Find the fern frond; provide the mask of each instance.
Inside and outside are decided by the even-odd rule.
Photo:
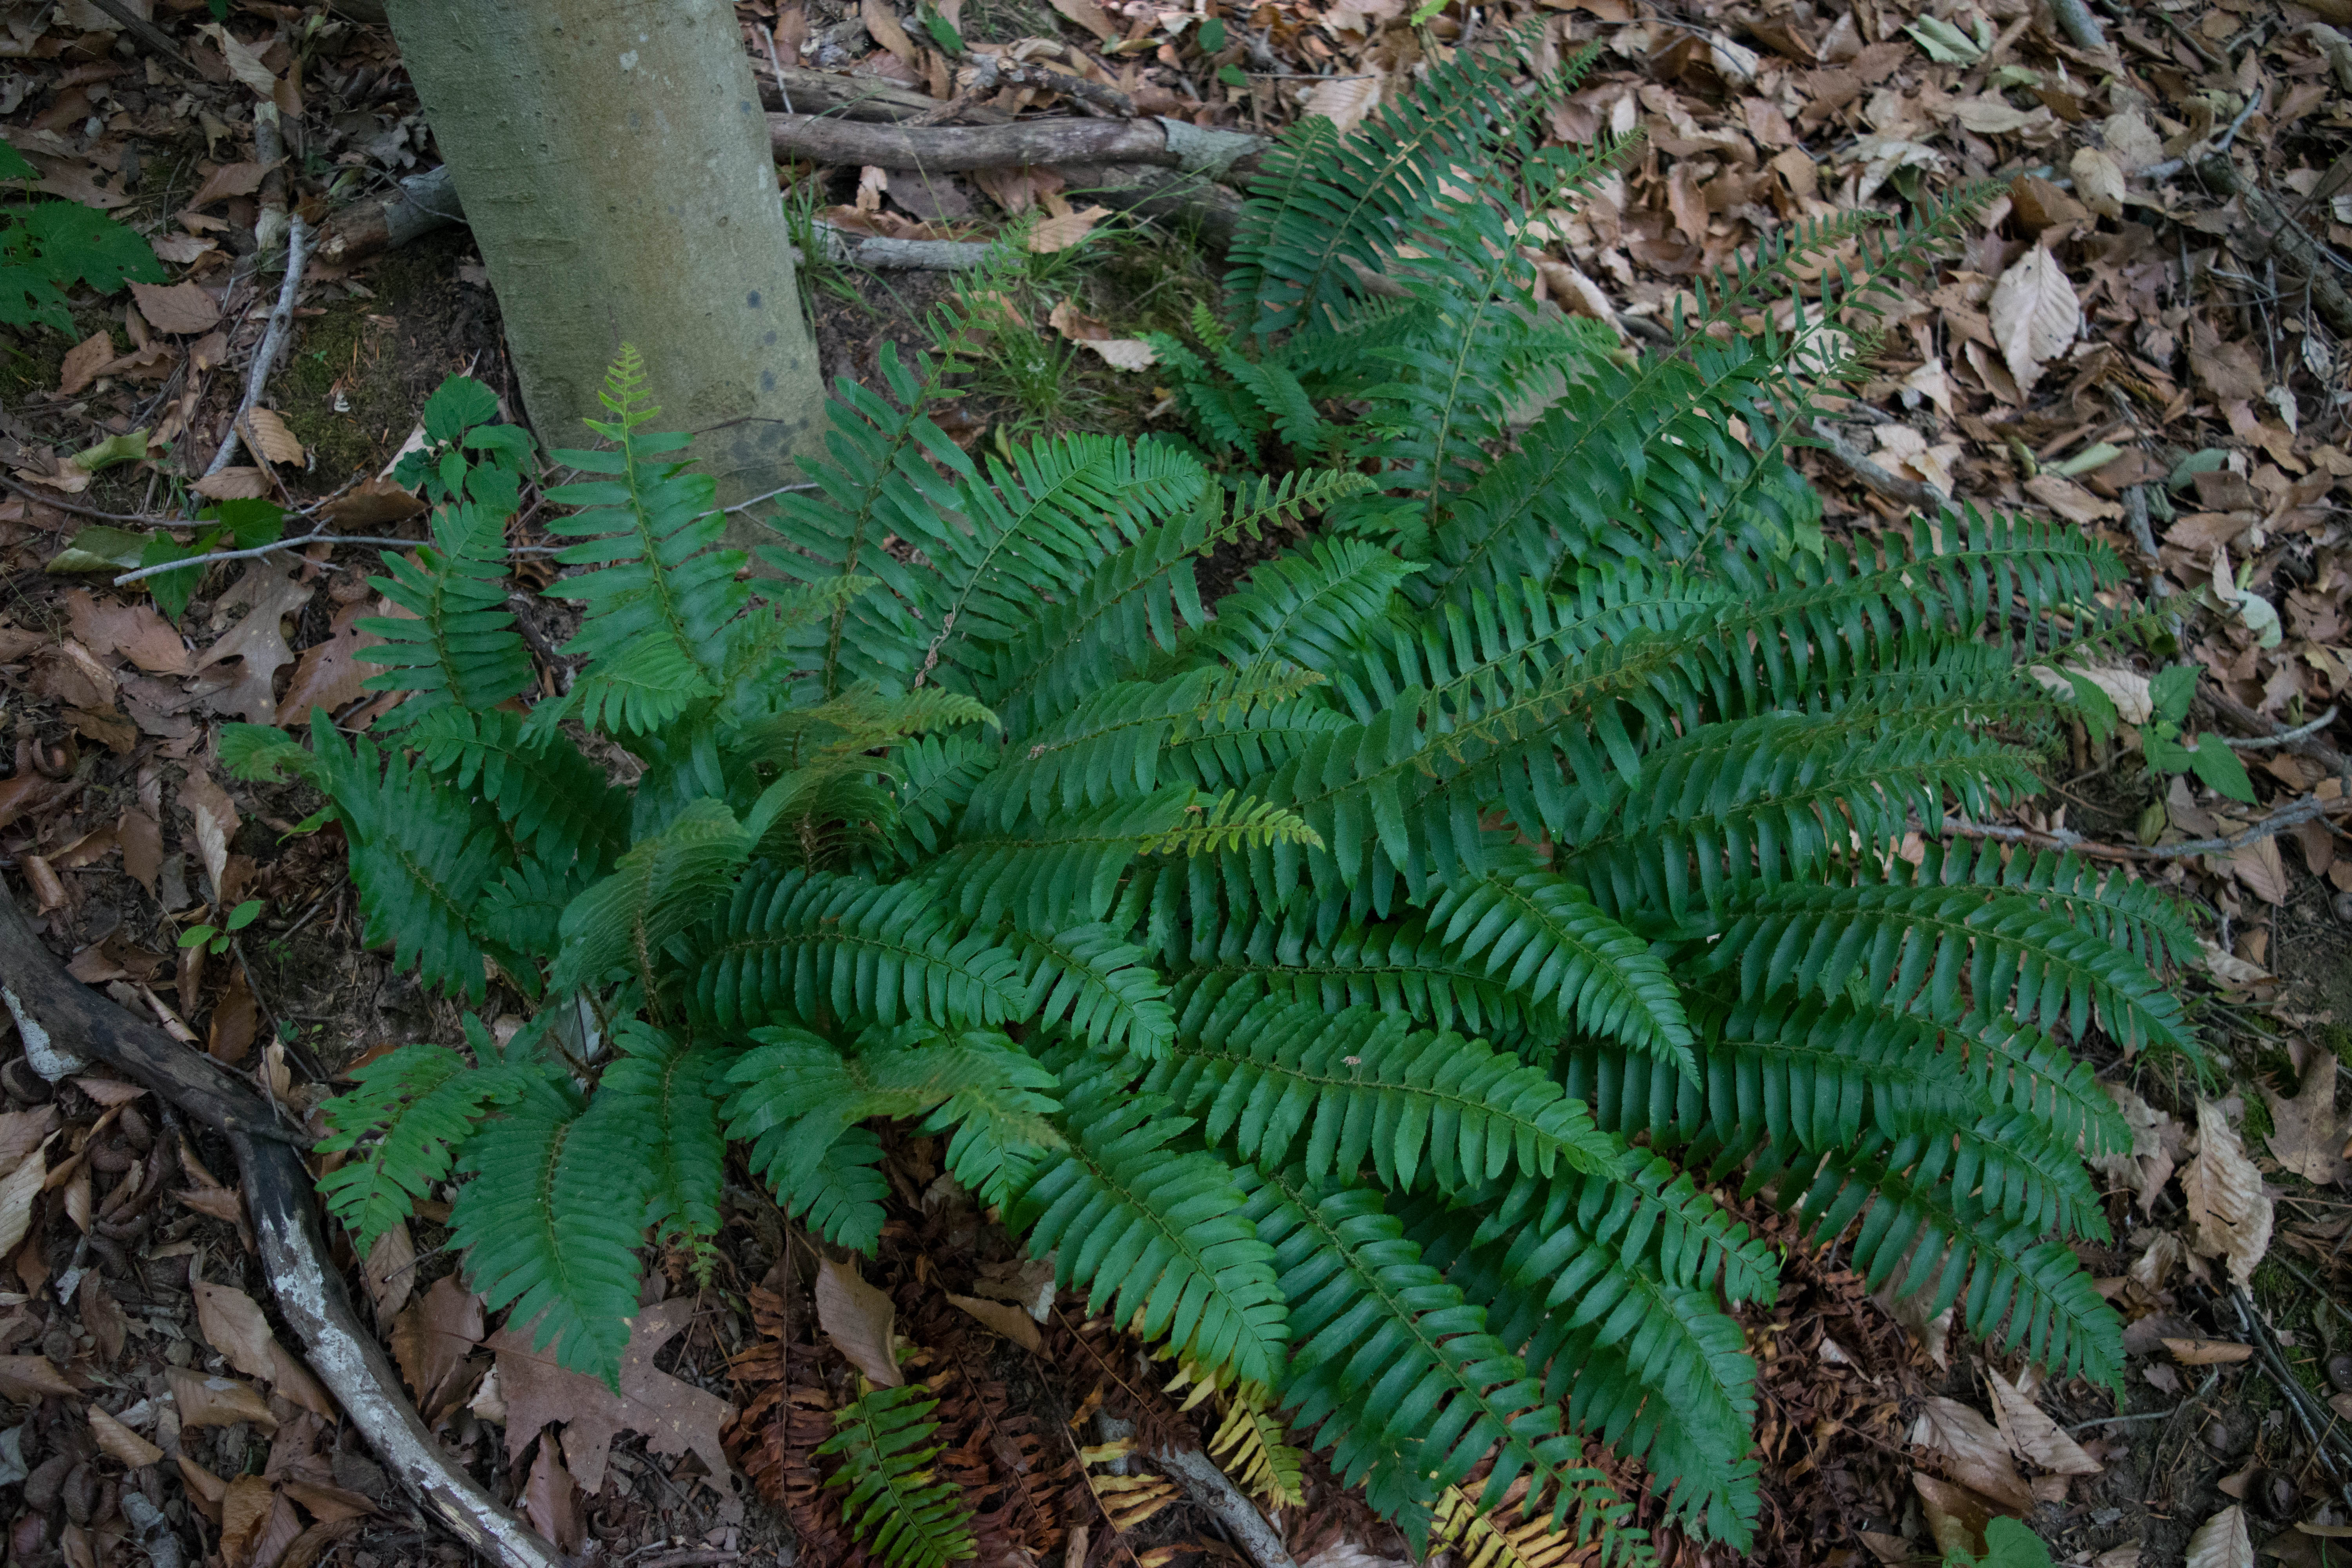
[[[747,561],[742,552],[721,549],[725,520],[716,510],[715,480],[658,458],[688,446],[688,436],[647,434],[644,428],[658,411],[644,405],[642,360],[625,344],[597,396],[613,418],[586,421],[592,432],[615,444],[610,450],[559,450],[554,457],[576,469],[607,478],[553,487],[547,499],[580,510],[549,522],[550,531],[583,542],[559,553],[560,563],[599,569],[560,580],[546,592],[586,605],[583,624],[562,651],[587,660],[577,685],[581,715],[591,725],[635,733],[657,729],[693,701],[716,696],[726,627],[748,604],[748,591],[736,576]]]
[[[1229,791],[1213,802],[1199,797],[1184,808],[1188,818],[1197,814],[1197,820],[1181,820],[1158,835],[1147,836],[1139,846],[1140,853],[1200,857],[1251,848],[1263,849],[1276,843],[1316,849],[1323,847],[1321,837],[1302,817],[1273,802],[1248,799],[1236,791]]]
[[[1443,1489],[1434,1509],[1432,1530],[1433,1547],[1441,1543],[1454,1551],[1464,1568],[1570,1568],[1572,1556],[1581,1549],[1570,1536],[1553,1531],[1543,1520],[1508,1521],[1517,1511],[1508,1499],[1495,1510],[1485,1510],[1461,1488],[1450,1486]]]
[[[1150,968],[1145,952],[1123,942],[1115,927],[1092,923],[1049,933],[1014,929],[1005,944],[1022,959],[1018,981],[1026,993],[1022,1017],[1059,1026],[1099,1047],[1125,1050],[1147,1060],[1163,1055],[1175,1026],[1165,984]]]
[[[720,1130],[717,1089],[729,1061],[728,1053],[708,1047],[692,1047],[634,1019],[612,1033],[615,1056],[599,1079],[597,1102],[637,1130],[643,1146],[648,1202],[646,1219],[658,1244],[677,1238],[691,1251],[706,1272],[721,1221],[720,1203],[725,1170],[725,1147]]]
[[[629,846],[628,799],[561,732],[526,736],[523,717],[508,710],[478,712],[450,706],[426,714],[403,738],[419,750],[426,765],[447,777],[457,789],[479,792],[538,858],[560,868],[577,858],[590,874],[612,865]]]
[[[1063,1080],[1071,1133],[1068,1147],[1045,1161],[1013,1212],[1014,1226],[1026,1229],[1031,1255],[1055,1259],[1057,1285],[1087,1287],[1089,1314],[1108,1308],[1146,1339],[1164,1338],[1182,1354],[1206,1366],[1227,1368],[1242,1381],[1272,1384],[1280,1370],[1286,1334],[1284,1292],[1277,1287],[1270,1249],[1253,1233],[1234,1170],[1212,1154],[1171,1148],[1190,1123],[1163,1114],[1153,1100],[1136,1099],[1094,1080],[1083,1057]]]
[[[322,1112],[329,1133],[314,1148],[321,1154],[360,1152],[320,1179],[320,1191],[329,1212],[353,1233],[356,1251],[364,1258],[383,1234],[406,1219],[432,1185],[447,1176],[455,1152],[470,1139],[482,1114],[518,1095],[521,1086],[510,1075],[475,1068],[446,1047],[420,1044],[402,1047],[369,1062],[350,1074],[355,1089],[324,1102]],[[487,1032],[467,1014],[467,1033],[488,1044]]]
[[[722,918],[698,940],[686,978],[695,1006],[723,1027],[743,1027],[772,1019],[888,1025],[911,1017],[951,1028],[1017,1017],[1023,996],[1016,981],[1019,958],[963,921],[919,883],[878,884],[850,877],[794,870],[744,879]]]
[[[787,1217],[803,1223],[827,1244],[877,1257],[886,1217],[883,1205],[889,1195],[889,1185],[880,1168],[884,1154],[879,1137],[868,1127],[852,1126],[843,1130],[798,1188],[776,1195]]]
[[[528,689],[534,682],[531,660],[506,603],[507,552],[505,525],[511,513],[470,501],[440,508],[434,513],[434,544],[418,547],[416,563],[389,552],[383,558],[391,575],[368,580],[403,616],[362,618],[354,629],[383,641],[358,650],[356,658],[387,668],[363,680],[364,689],[412,693],[394,712],[394,722],[405,723],[436,709],[452,707],[485,713]]]
[[[929,1463],[939,1452],[936,1400],[919,1385],[869,1389],[835,1412],[835,1435],[815,1450],[816,1456],[838,1458],[839,1468],[826,1487],[848,1489],[842,1503],[844,1516],[878,1561],[891,1568],[936,1568],[979,1554],[961,1493],[952,1482],[938,1478]]]
[[[1557,1166],[1603,1173],[1621,1163],[1619,1149],[1549,1076],[1476,1040],[1411,1030],[1407,1020],[1354,1007],[1333,1015],[1313,1005],[1254,1002],[1244,996],[1202,1016],[1190,1008],[1167,1055],[1147,1075],[1142,1087],[1203,1118],[1203,1135],[1264,1169],[1298,1163],[1313,1181],[1347,1176],[1370,1163],[1384,1188],[1407,1191],[1425,1177],[1444,1191],[1457,1191],[1497,1178],[1510,1168],[1549,1176]]]
[[[588,887],[565,910],[561,927],[564,943],[551,979],[560,991],[598,983],[617,967],[641,979],[649,998],[655,990],[655,954],[668,939],[718,907],[751,849],[748,835],[724,803],[706,798],[693,802],[661,833],[640,840],[617,860],[613,873]]]
[[[528,1328],[533,1351],[554,1343],[557,1363],[617,1387],[619,1367],[638,1304],[638,1256],[646,1209],[643,1142],[639,1129],[618,1100],[599,1099],[590,1107],[546,1079],[530,1077],[519,1096],[466,1145],[458,1168],[472,1178],[460,1187],[449,1218],[454,1240],[466,1250],[467,1275],[489,1310],[509,1309],[511,1322]]]
[[[1225,1414],[1209,1443],[1209,1453],[1219,1459],[1237,1485],[1276,1508],[1304,1506],[1303,1454],[1286,1441],[1283,1424],[1260,1404],[1237,1393],[1228,1400]]]

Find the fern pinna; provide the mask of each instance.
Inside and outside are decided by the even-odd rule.
[[[1517,93],[1505,52],[1462,60],[1352,141],[1300,130],[1271,161],[1237,245],[1233,322],[1167,349],[1198,441],[1061,436],[975,460],[925,416],[943,373],[885,354],[880,387],[843,386],[812,488],[784,499],[753,575],[622,358],[572,485],[557,595],[583,605],[570,693],[525,710],[499,549],[514,445],[478,397],[419,462],[443,500],[433,547],[381,584],[402,608],[374,684],[413,694],[374,739],[236,731],[223,748],[249,774],[296,769],[322,786],[347,837],[368,931],[436,987],[479,1002],[494,984],[531,1005],[519,1034],[409,1047],[372,1063],[328,1113],[344,1162],[325,1192],[361,1249],[444,1182],[475,1283],[572,1366],[614,1374],[649,1239],[708,1252],[730,1142],[792,1215],[837,1247],[875,1249],[887,1197],[879,1118],[943,1140],[945,1166],[1079,1289],[1258,1421],[1252,1442],[1312,1446],[1420,1542],[1494,1507],[1638,1560],[1647,1549],[1580,1445],[1640,1458],[1675,1521],[1744,1544],[1759,1511],[1752,1371],[1730,1306],[1773,1296],[1777,1260],[1713,1195],[1721,1184],[1783,1205],[1864,1272],[2068,1374],[2118,1378],[2119,1327],[2065,1245],[2106,1230],[2080,1160],[2129,1142],[2074,1047],[2095,1025],[2126,1045],[2189,1047],[2182,1010],[2158,977],[2192,935],[2160,897],[2076,861],[1949,837],[1951,823],[2024,796],[2061,700],[2030,672],[2137,629],[2096,604],[2119,563],[2075,530],[1969,510],[1834,542],[1784,451],[1805,414],[1798,370],[1835,368],[1969,201],[1882,231],[1856,214],[1804,227],[1698,293],[1670,350],[1640,355],[1536,302],[1515,218],[1570,200],[1616,156],[1523,145],[1571,71]],[[924,1475],[921,1402],[887,1390],[845,1412],[837,1447],[853,1511],[892,1563],[938,1563],[962,1550],[953,1500]],[[1205,552],[1301,533],[1213,607],[1193,574]],[[1827,281],[1760,336],[1735,329],[1801,276]],[[582,747],[635,759],[623,788]]]

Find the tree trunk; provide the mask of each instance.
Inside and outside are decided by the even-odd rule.
[[[389,0],[390,20],[497,292],[529,416],[546,446],[586,445],[583,416],[606,417],[596,400],[604,370],[625,341],[645,353],[660,428],[699,431],[693,453],[717,479],[725,504],[795,481],[793,456],[819,449],[823,381],[800,302],[761,105],[728,0]]]

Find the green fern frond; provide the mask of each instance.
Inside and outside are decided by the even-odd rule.
[[[509,1309],[511,1322],[528,1330],[533,1351],[553,1342],[558,1363],[617,1387],[619,1367],[638,1304],[638,1258],[646,1206],[642,1131],[618,1100],[599,1096],[592,1107],[544,1078],[527,1077],[520,1095],[467,1142],[458,1164],[471,1179],[460,1187],[449,1218],[454,1241],[466,1250],[468,1277],[488,1310]]]
[[[1071,1133],[1068,1147],[1043,1162],[1011,1217],[1026,1233],[1032,1256],[1055,1259],[1057,1285],[1087,1287],[1089,1314],[1108,1308],[1147,1339],[1160,1339],[1203,1366],[1226,1368],[1244,1382],[1273,1383],[1282,1364],[1285,1325],[1284,1292],[1277,1287],[1270,1249],[1252,1232],[1234,1171],[1212,1154],[1170,1147],[1190,1124],[1160,1113],[1155,1102],[1118,1093],[1094,1079],[1083,1057],[1063,1082]]]
[[[877,1257],[886,1215],[883,1205],[889,1195],[889,1184],[880,1169],[884,1152],[879,1138],[870,1128],[853,1126],[843,1130],[799,1188],[776,1194],[786,1217],[803,1224],[827,1244]]]
[[[415,1203],[448,1173],[455,1152],[471,1138],[480,1116],[519,1094],[521,1085],[508,1073],[476,1068],[456,1051],[436,1045],[410,1045],[378,1058],[352,1072],[352,1090],[327,1100],[321,1110],[329,1133],[314,1148],[321,1154],[359,1152],[320,1179],[320,1191],[329,1211],[352,1233],[357,1254],[365,1258],[380,1237],[410,1216]],[[469,1014],[464,1020],[469,1036],[487,1047],[488,1035]]]
[[[538,858],[561,867],[577,858],[590,873],[612,865],[629,846],[628,801],[568,738],[558,733],[526,736],[523,718],[510,711],[474,711],[448,706],[424,716],[404,738],[419,750],[425,763],[460,790],[479,792]]]
[[[709,1047],[692,1047],[634,1019],[612,1034],[615,1056],[599,1079],[597,1102],[637,1130],[644,1147],[645,1174],[649,1198],[646,1218],[656,1242],[681,1240],[706,1269],[720,1226],[725,1157],[717,1090],[729,1062],[729,1054]]]
[[[1116,927],[1092,923],[1049,933],[1014,929],[1005,944],[1022,959],[1018,982],[1026,992],[1021,1016],[1064,1028],[1097,1047],[1126,1050],[1147,1060],[1163,1055],[1175,1027],[1165,984],[1148,964],[1148,954],[1122,941]]]
[[[1549,1076],[1475,1039],[1412,1030],[1406,1019],[1355,1007],[1332,1015],[1313,1005],[1255,1002],[1243,996],[1202,1016],[1189,1008],[1169,1053],[1143,1079],[1143,1088],[1203,1117],[1202,1135],[1265,1169],[1298,1162],[1311,1180],[1325,1181],[1372,1166],[1384,1188],[1405,1192],[1425,1178],[1447,1192],[1480,1185],[1512,1169],[1549,1176],[1558,1166],[1594,1173],[1612,1172],[1621,1163],[1619,1149]]]
[[[1314,849],[1324,847],[1320,836],[1302,817],[1271,801],[1245,799],[1238,791],[1229,791],[1215,800],[1197,799],[1184,808],[1187,817],[1197,816],[1197,820],[1181,820],[1157,835],[1147,834],[1139,843],[1139,853],[1161,855],[1209,856],[1245,849],[1264,849],[1277,843]]]
[[[835,1412],[835,1435],[814,1450],[816,1457],[837,1458],[840,1467],[825,1484],[829,1488],[847,1488],[842,1505],[845,1518],[878,1561],[891,1568],[936,1568],[979,1554],[961,1495],[954,1483],[939,1478],[929,1465],[940,1450],[935,1399],[919,1385],[869,1389]]]
[[[370,578],[370,584],[405,616],[363,618],[354,629],[383,640],[356,652],[362,661],[387,667],[362,682],[365,689],[412,693],[394,712],[394,722],[404,723],[445,706],[485,713],[530,689],[535,680],[530,658],[508,607],[506,523],[512,511],[468,502],[439,508],[434,515],[434,544],[418,547],[416,563],[389,552],[383,558],[391,575]]]
[[[645,405],[643,363],[634,348],[625,344],[598,396],[612,419],[586,421],[591,431],[614,444],[611,450],[558,450],[558,461],[603,478],[551,488],[548,500],[580,510],[550,521],[551,532],[583,541],[558,554],[559,563],[599,569],[557,581],[547,593],[584,605],[586,618],[562,651],[586,660],[576,692],[582,717],[590,725],[626,732],[651,731],[677,715],[690,702],[716,696],[726,627],[746,606],[750,594],[737,577],[747,559],[741,552],[720,549],[725,521],[716,509],[715,480],[659,458],[687,447],[687,436],[647,434],[645,427],[658,411]]]
[[[613,873],[590,886],[566,909],[561,927],[565,944],[551,978],[558,990],[572,990],[600,980],[618,967],[642,980],[649,997],[655,990],[655,954],[670,937],[719,907],[751,849],[750,838],[724,802],[704,799],[692,802],[661,834],[642,839],[617,860]]]

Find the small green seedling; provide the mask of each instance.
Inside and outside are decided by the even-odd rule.
[[[1958,1552],[1947,1558],[1948,1568],[2053,1568],[2053,1561],[2045,1544],[2017,1521],[1999,1516],[1990,1521],[1985,1531],[1987,1550],[1981,1558]]]
[[[245,900],[231,910],[222,927],[202,922],[190,928],[180,936],[177,945],[182,948],[203,946],[213,955],[220,955],[228,950],[234,934],[251,923],[264,908],[262,900]]]
[[[2243,764],[2220,737],[2210,732],[2187,737],[2183,730],[2200,671],[2198,666],[2180,665],[2163,670],[2148,681],[2151,713],[2137,727],[2144,757],[2150,769],[2167,775],[2191,773],[2217,793],[2250,804],[2256,799]],[[2095,740],[2104,742],[2125,724],[2113,699],[2086,675],[2070,669],[2064,673],[2073,689],[2083,721]]]

